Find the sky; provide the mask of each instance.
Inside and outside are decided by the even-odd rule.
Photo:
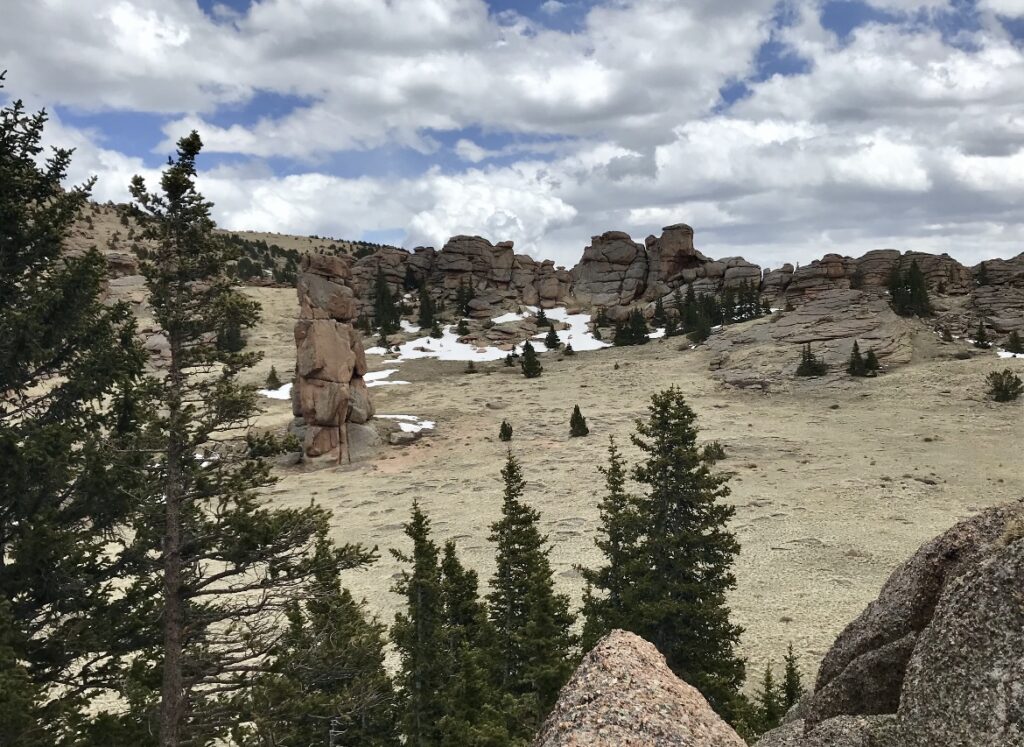
[[[451,234],[515,241],[516,250],[572,266],[594,234],[623,230],[639,241],[676,222],[694,226],[698,249],[714,257],[743,256],[764,266],[808,261],[830,251],[855,256],[876,248],[946,252],[967,263],[1024,252],[1024,0],[223,0],[3,0],[0,69],[9,71],[0,97],[49,111],[48,143],[76,148],[71,180],[96,176],[95,199],[125,201],[133,173],[154,181],[179,138],[197,129],[203,140],[200,185],[222,227],[440,247]]]

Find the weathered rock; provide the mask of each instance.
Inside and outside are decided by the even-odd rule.
[[[349,386],[349,407],[347,421],[359,424],[365,424],[374,416],[375,410],[370,393],[364,379],[360,376],[354,376],[351,380]]]
[[[897,739],[895,718],[892,714],[880,716],[840,716],[829,720],[807,731],[805,723],[801,720],[794,721],[769,732],[756,742],[757,747],[900,747]]]
[[[653,645],[630,633],[615,630],[604,638],[586,655],[567,685],[562,689],[557,702],[534,741],[534,747],[618,747],[622,746],[679,747],[743,747],[744,741],[717,716],[697,690],[677,678],[666,665],[664,658]]]
[[[1024,744],[1024,518],[1017,518],[990,547],[990,554],[947,583],[928,627],[922,632],[909,664],[898,713],[903,744],[909,747],[953,746],[962,747],[1019,747]]]
[[[645,248],[632,240],[628,234],[618,231],[608,231],[601,235],[592,237],[591,244],[585,248],[580,262],[571,272],[573,282],[572,293],[576,300],[586,306],[608,308],[630,304],[641,297],[646,288],[648,272],[648,260]]]

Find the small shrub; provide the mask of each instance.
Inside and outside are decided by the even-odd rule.
[[[953,354],[953,358],[957,360],[969,360],[974,356],[968,351],[958,351]]]
[[[1016,354],[1024,354],[1024,345],[1018,332],[1013,330],[1010,334],[1005,345],[1005,351]]]
[[[570,437],[582,437],[589,435],[589,429],[584,418],[581,413],[578,405],[575,405],[570,420]]]
[[[1024,381],[1009,369],[1005,369],[1000,372],[992,372],[988,375],[989,389],[989,395],[995,402],[1009,402],[1018,399],[1024,391]]]
[[[463,336],[469,334],[470,330],[467,321],[464,319],[460,319],[456,328],[456,332],[459,336]]]
[[[945,342],[953,342],[953,336],[951,332],[948,327],[945,326],[941,328],[941,339]]]
[[[702,450],[702,454],[705,461],[713,464],[726,458],[727,454],[724,446],[719,441],[715,440],[705,444]]]
[[[575,355],[575,352],[572,347],[571,343],[566,342],[564,349],[564,355],[571,356]]]
[[[503,419],[499,431],[499,439],[503,442],[508,442],[512,440],[513,432],[512,426],[507,421]]]

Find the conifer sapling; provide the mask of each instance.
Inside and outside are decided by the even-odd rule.
[[[574,407],[570,420],[570,437],[581,437],[589,435],[589,429],[577,403]]]

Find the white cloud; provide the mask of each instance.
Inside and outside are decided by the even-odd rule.
[[[1020,17],[1024,16],[1024,0],[978,0],[978,4],[980,8],[1009,17]]]
[[[545,2],[541,4],[540,8],[542,12],[548,15],[555,15],[566,9],[566,3],[559,0],[545,0]]]

